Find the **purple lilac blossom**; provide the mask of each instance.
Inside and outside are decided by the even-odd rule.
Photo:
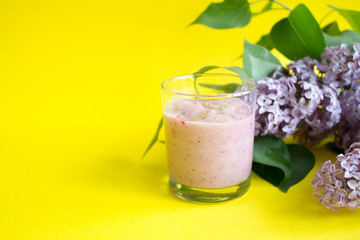
[[[335,136],[335,142],[338,148],[343,149],[349,146],[352,142],[356,141],[360,141],[360,84],[353,81],[351,88],[343,92],[339,97],[342,109],[341,120],[336,127],[334,132]]]
[[[256,121],[256,135],[263,135],[272,134],[278,137],[285,138],[293,135],[304,143],[316,144],[324,137],[331,133],[331,129],[340,119],[340,110],[336,90],[322,84],[319,80],[320,77],[314,72],[314,68],[319,62],[308,57],[296,62],[291,62],[288,66],[288,76],[281,73],[279,67],[275,72],[272,78],[264,78],[258,81],[258,105]]]
[[[292,113],[293,107],[293,103],[298,101],[295,96],[296,90],[295,84],[298,80],[294,77],[288,77],[280,73],[280,69],[278,68],[273,75],[273,78],[263,78],[257,82],[258,88],[257,109],[255,132],[256,135],[267,135],[271,134],[281,138],[285,138],[293,134],[297,125],[299,120],[297,115],[300,114],[307,109],[301,109],[299,105],[296,111],[298,111],[295,115]]]
[[[355,43],[353,47],[354,51],[349,53],[346,43],[332,49],[328,48],[324,51],[322,64],[319,68],[325,68],[326,62],[324,61],[330,61],[329,65],[333,65],[333,69],[329,69],[325,74],[324,80],[326,78],[326,74],[338,75],[334,82],[340,90],[339,91],[339,99],[342,111],[340,122],[334,127],[335,142],[336,146],[341,149],[346,149],[351,143],[360,141],[360,43]],[[337,65],[330,60],[334,58],[334,54],[338,54],[343,61],[338,67],[334,67]]]
[[[352,142],[360,141],[360,42],[353,45],[354,52],[350,51],[346,44],[326,48],[323,53],[321,62],[307,57],[290,63],[282,73],[279,65],[272,77],[267,77],[258,81],[258,90],[256,125],[255,135],[266,135],[271,134],[283,138],[293,135],[299,142],[310,145],[319,143],[324,138],[335,134],[335,144],[341,149],[346,149]]]
[[[301,142],[309,145],[313,145],[318,143],[324,138],[329,136],[333,134],[333,129],[335,125],[339,123],[340,119],[341,110],[340,103],[337,96],[337,91],[330,87],[325,85],[319,84],[321,88],[322,97],[320,102],[317,107],[310,116],[301,121],[294,136]]]
[[[360,62],[360,43],[354,43],[353,48],[354,52],[350,51],[347,44],[342,44],[339,46],[326,47],[321,57],[322,59],[321,63],[317,66],[320,71],[324,74],[323,80],[325,84],[329,85],[336,88],[340,88],[342,90],[358,81],[360,77],[360,70],[359,66]]]
[[[319,199],[320,204],[322,204],[326,207],[336,211],[343,207],[352,209],[356,208],[360,208],[360,142],[352,144],[345,152],[345,155],[343,154],[338,155],[335,163],[333,164],[330,160],[325,162],[317,171],[314,178],[311,183],[314,188],[314,196]]]

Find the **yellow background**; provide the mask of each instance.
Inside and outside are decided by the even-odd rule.
[[[52,1],[23,1],[2,0],[0,7],[0,239],[227,239],[336,239],[360,236],[359,210],[328,211],[313,198],[310,183],[315,169],[300,183],[284,194],[255,175],[252,176],[252,185],[248,193],[241,198],[224,204],[204,205],[185,202],[174,197],[168,188],[165,150],[163,144],[157,144],[139,165],[138,162],[153,134],[161,115],[159,84],[164,80],[175,75],[191,73],[206,65],[228,66],[242,64],[235,58],[241,54],[244,39],[255,42],[270,29],[274,22],[288,14],[287,10],[279,10],[256,17],[245,29],[214,30],[201,25],[187,26],[210,4],[209,0],[195,1],[191,0],[173,1],[158,0],[148,1],[74,0]],[[358,1],[329,1],[310,0],[304,1],[319,21],[329,10],[327,3],[343,8],[360,10]],[[316,167],[326,160],[336,158],[334,154],[323,148],[314,149],[317,159]],[[338,18],[342,29],[349,27],[337,13],[332,13],[324,23]],[[294,8],[299,1],[283,1]]]

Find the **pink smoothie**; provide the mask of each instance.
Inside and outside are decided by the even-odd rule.
[[[192,187],[208,189],[222,188],[236,185],[243,182],[250,176],[252,164],[253,145],[254,137],[254,114],[252,114],[248,105],[239,99],[218,99],[216,100],[179,100],[174,102],[171,106],[164,110],[164,121],[170,178],[181,184]]]

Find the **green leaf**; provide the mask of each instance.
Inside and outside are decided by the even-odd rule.
[[[336,21],[335,21],[331,23],[322,28],[322,31],[327,34],[331,36],[337,36],[341,34],[341,32]]]
[[[251,14],[248,1],[246,0],[225,0],[220,3],[211,3],[207,8],[192,24],[196,24],[196,23],[205,25],[209,27],[217,29],[240,28],[246,26],[250,22],[251,18]]]
[[[256,16],[266,12],[272,9],[273,1],[268,1],[268,2],[263,8],[260,12],[254,13],[252,13],[252,16]]]
[[[269,51],[273,49],[274,47],[271,41],[270,35],[268,34],[264,35],[263,35],[260,40],[255,44],[261,46],[262,46],[269,50]],[[242,53],[239,57],[239,58],[243,58],[243,54]]]
[[[332,151],[338,154],[344,154],[344,150],[343,149],[339,149],[336,145],[334,141],[326,143],[326,147]]]
[[[324,34],[325,39],[326,41],[326,45],[329,46],[334,46],[339,45],[343,43],[346,43],[351,50],[353,47],[353,43],[358,42],[360,42],[360,34],[354,31],[350,30],[345,30],[338,36],[331,36],[325,33]]]
[[[280,168],[269,166],[267,165],[254,162],[253,163],[252,170],[259,176],[266,181],[270,183],[276,187],[278,187],[281,182],[284,178],[284,173]]]
[[[282,139],[274,137],[275,136],[270,135],[264,136],[256,137],[254,143],[253,164],[253,171],[258,175],[272,184],[278,186],[283,181],[287,180],[291,177],[292,171],[290,159],[290,154],[285,143],[284,143]]]
[[[157,141],[159,136],[159,134],[163,124],[163,118],[161,118],[154,136],[153,137],[150,143],[144,153],[141,159],[143,159],[148,152],[153,146]]]
[[[261,46],[262,46],[269,50],[269,51],[273,49],[274,47],[271,41],[271,39],[270,34],[265,34],[267,35],[263,35],[260,40],[255,44]]]
[[[256,137],[254,144],[253,167],[253,171],[258,175],[284,192],[287,192],[289,188],[304,179],[313,167],[315,162],[315,158],[311,151],[302,145],[294,144],[287,145],[279,138],[278,138],[271,135],[267,136]]]
[[[206,66],[200,69],[196,72],[193,74],[202,74],[206,72],[217,68],[222,68],[218,66]]]
[[[242,68],[236,66],[232,66],[230,67],[223,67],[223,68],[233,72],[237,74],[238,75],[247,77],[248,76],[245,70]]]
[[[281,65],[275,56],[271,54],[271,52],[264,47],[256,45],[257,44],[252,44],[245,39],[244,46],[244,57],[243,55],[244,60],[243,65],[244,63],[244,68],[248,76],[256,80],[258,80],[269,75],[269,74],[273,73],[276,68],[276,66]]]
[[[359,11],[349,10],[342,9],[331,6],[330,7],[336,10],[339,14],[343,16],[354,30],[360,33],[360,13]]]
[[[304,146],[296,144],[288,144],[287,147],[289,151],[291,159],[291,163],[292,173],[290,178],[286,179],[283,180],[279,185],[279,187],[282,191],[287,192],[290,187],[296,184],[306,177],[306,176],[314,166],[315,160],[315,158],[311,151],[309,150]]]
[[[247,75],[244,69],[241,68],[236,66],[224,67],[217,66],[211,65],[213,66],[206,66],[202,68],[193,74],[202,74],[206,72],[214,69],[221,68],[228,70],[237,74],[238,75],[247,77]]]
[[[223,85],[207,84],[199,84],[200,86],[212,89],[220,90],[224,92],[225,93],[231,93],[235,92],[236,89],[240,86],[242,85],[240,85],[235,83],[232,83]]]
[[[276,23],[273,27],[270,34],[271,40],[275,48],[290,60],[297,60],[307,56],[314,58],[319,60],[325,46],[325,39],[318,23],[309,10],[304,4],[300,4],[289,14],[288,18],[285,18]]]
[[[213,66],[208,66],[201,68],[201,69],[194,73],[195,79],[194,84],[194,88],[195,88],[197,93],[199,94],[199,92],[197,86],[197,79],[196,74],[202,74],[206,72],[214,69],[221,68],[228,70],[235,73],[240,76],[244,76],[247,77],[247,75],[244,69],[241,68],[236,66],[227,67]],[[236,89],[236,88],[240,86],[240,85],[233,83],[224,85],[204,84],[199,84],[200,86],[205,87],[212,89],[221,90],[225,92],[226,93],[233,93]]]

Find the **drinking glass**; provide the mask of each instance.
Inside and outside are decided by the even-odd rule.
[[[161,85],[163,112],[170,187],[175,195],[186,200],[209,203],[226,201],[241,196],[249,189],[252,164],[254,135],[256,94],[256,82],[249,78],[241,76],[228,74],[206,73],[173,77],[164,81]]]

